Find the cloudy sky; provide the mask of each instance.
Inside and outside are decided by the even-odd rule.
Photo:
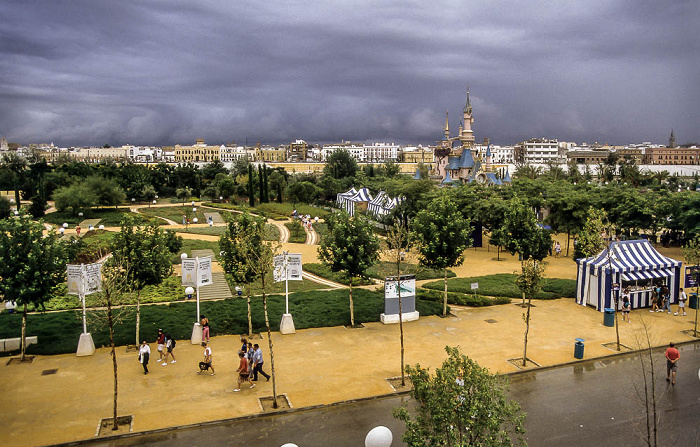
[[[566,141],[620,144],[647,141],[665,143],[673,127],[679,143],[700,142],[700,39],[697,33],[700,5],[697,0],[650,1],[562,0],[517,2],[512,0],[432,1],[341,0],[327,1],[168,0],[158,1],[49,1],[3,0],[0,7],[0,133],[11,142],[53,142],[58,145],[187,144],[201,137],[211,144],[231,141],[276,144],[300,138],[313,143],[345,140],[432,144],[441,138],[446,109],[450,111],[450,127],[456,132],[468,85],[471,92],[477,142],[488,136],[496,144],[511,144],[539,135]]]

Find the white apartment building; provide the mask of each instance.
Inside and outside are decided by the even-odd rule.
[[[140,163],[144,163],[157,162],[161,161],[163,152],[162,148],[156,147],[140,147],[128,145],[126,146],[122,146],[122,148],[127,149],[127,155],[130,161]]]
[[[525,164],[537,164],[558,163],[562,162],[558,140],[554,139],[537,138],[533,138],[521,143],[523,150],[523,156]]]
[[[228,163],[236,161],[242,159],[250,158],[248,150],[242,146],[232,146],[222,145],[219,147],[220,153],[219,158],[222,163]]]
[[[351,156],[358,162],[362,162],[366,161],[365,158],[364,145],[359,144],[355,143],[342,143],[340,144],[336,144],[324,145],[321,151],[321,161],[325,162],[329,158],[331,154],[339,150],[344,150],[348,151]]]
[[[399,150],[399,146],[393,143],[382,143],[376,142],[370,145],[363,145],[365,161],[370,162],[375,162],[398,161]]]
[[[515,164],[515,146],[502,146],[490,144],[491,156],[491,163],[496,164]],[[483,157],[485,156],[488,146],[489,145],[475,145],[476,148],[479,154]]]

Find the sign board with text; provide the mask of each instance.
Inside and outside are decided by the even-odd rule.
[[[199,258],[187,258],[183,259],[181,264],[182,276],[182,285],[185,286],[199,287],[212,284],[212,267],[211,256]]]
[[[700,266],[685,266],[685,277],[684,288],[693,288],[697,287],[697,280],[698,270],[700,270]]]
[[[274,269],[273,274],[275,282],[286,281],[284,280],[295,281],[302,281],[302,255],[298,253],[290,253],[286,255],[287,259],[286,278],[285,275],[285,270],[284,266],[285,258],[285,254],[278,255],[274,257]]]
[[[101,291],[101,275],[102,263],[94,263],[92,264],[67,264],[67,279],[68,293],[76,295],[97,293]]]

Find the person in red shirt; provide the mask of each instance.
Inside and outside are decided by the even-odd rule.
[[[237,388],[233,390],[236,392],[240,391],[241,384],[246,381],[251,384],[250,388],[255,387],[255,384],[251,381],[250,376],[250,371],[248,365],[248,360],[244,354],[243,351],[239,351],[238,356],[239,354],[240,361],[239,368],[236,370],[239,374],[237,384]]]
[[[671,342],[669,347],[665,352],[665,356],[667,360],[667,381],[671,381],[673,386],[675,385],[675,381],[677,369],[677,361],[679,360],[680,356],[679,350],[675,348],[673,342]]]

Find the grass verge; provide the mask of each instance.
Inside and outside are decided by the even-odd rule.
[[[498,297],[521,298],[522,293],[515,284],[516,274],[498,274],[467,278],[454,278],[448,280],[448,291],[466,294],[473,294],[470,284],[478,282],[479,286],[477,293],[484,295]],[[565,297],[574,299],[576,290],[576,280],[553,278],[546,278],[543,283],[542,290],[533,298],[544,300],[561,298]],[[436,281],[423,285],[424,288],[435,290],[443,290],[444,286],[443,281]]]

